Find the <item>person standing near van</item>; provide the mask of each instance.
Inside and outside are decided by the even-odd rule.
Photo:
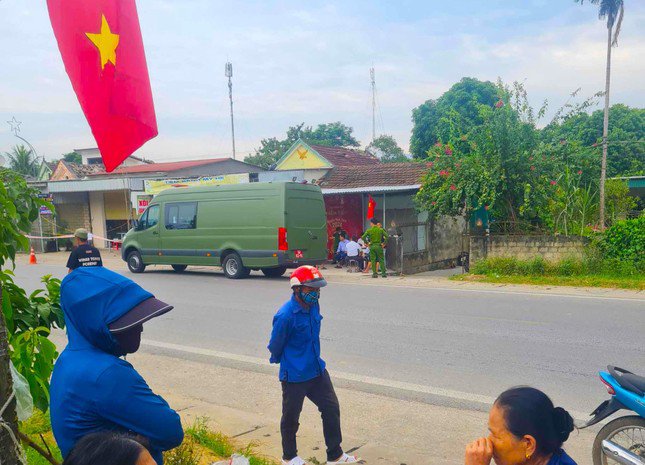
[[[67,263],[68,273],[80,267],[84,267],[103,266],[101,255],[98,249],[88,243],[88,231],[83,228],[78,228],[74,233],[74,241],[76,246],[69,256]]]
[[[283,305],[274,317],[272,334],[268,347],[271,354],[270,363],[280,363],[279,378],[282,384],[283,401],[282,408],[281,431],[283,452],[282,465],[306,465],[305,461],[297,455],[296,435],[299,427],[299,419],[305,397],[309,398],[318,408],[321,414],[325,441],[327,449],[327,465],[358,463],[361,459],[346,454],[341,447],[342,440],[339,403],[324,361],[320,356],[320,331],[322,318],[319,305],[320,289],[328,284],[317,268],[305,265],[298,268],[292,273],[290,282],[292,293],[290,300]]]
[[[387,233],[383,228],[378,225],[378,221],[375,217],[370,220],[373,226],[364,233],[363,238],[369,244],[370,252],[370,260],[372,267],[372,277],[377,279],[378,275],[377,263],[380,268],[383,278],[387,278],[387,271],[385,265],[384,247],[386,244],[388,237]]]

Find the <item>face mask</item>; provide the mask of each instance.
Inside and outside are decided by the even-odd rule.
[[[303,302],[307,304],[308,305],[312,305],[318,302],[320,295],[320,291],[312,291],[305,293],[301,291],[300,291],[299,295]]]

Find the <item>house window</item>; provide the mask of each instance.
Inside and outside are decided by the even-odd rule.
[[[168,203],[165,207],[165,229],[196,229],[197,202],[182,202],[180,203]]]

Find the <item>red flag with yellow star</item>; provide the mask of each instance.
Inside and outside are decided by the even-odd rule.
[[[46,0],[53,28],[67,73],[98,145],[106,169],[109,173],[146,142],[158,134],[152,95],[135,0]]]

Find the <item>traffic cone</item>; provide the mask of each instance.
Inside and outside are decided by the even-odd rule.
[[[36,256],[34,250],[34,249],[32,246],[30,253],[29,259],[29,263],[30,265],[34,265],[37,264]]]

